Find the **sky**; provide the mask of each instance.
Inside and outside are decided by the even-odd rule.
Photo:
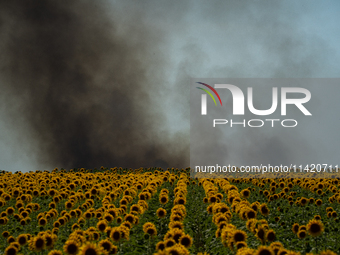
[[[10,171],[52,170],[56,167],[68,169],[73,168],[125,167],[129,168],[150,167],[188,167],[190,160],[190,106],[190,78],[338,78],[340,53],[339,2],[306,0],[294,1],[193,1],[74,1],[70,2],[52,1],[12,1],[0,0],[0,130],[0,169]]]

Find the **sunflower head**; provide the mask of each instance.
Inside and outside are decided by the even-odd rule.
[[[109,239],[105,239],[101,241],[100,240],[99,246],[103,248],[105,251],[110,252],[111,252],[111,249],[112,251],[114,245],[112,243]]]
[[[246,242],[247,236],[246,232],[245,232],[241,230],[236,230],[232,232],[232,238],[234,242],[234,243],[241,242]]]
[[[165,240],[165,246],[166,248],[174,246],[176,244],[175,240],[171,239],[173,238],[168,238],[170,239]]]
[[[323,200],[319,199],[315,201],[315,203],[317,206],[321,206],[322,205],[322,201]]]
[[[68,240],[65,244],[63,248],[63,249],[66,254],[73,255],[78,253],[79,249],[77,242],[76,242],[73,240]]]
[[[297,234],[298,238],[303,239],[307,236],[307,232],[304,230],[299,230],[299,232]]]
[[[263,246],[259,246],[261,247],[258,247],[256,254],[257,255],[275,255],[275,254],[271,247]]]
[[[157,235],[157,231],[155,226],[150,226],[152,227],[147,228],[145,233],[151,236],[153,236]]]
[[[134,214],[138,214],[142,212],[141,207],[137,204],[133,205],[132,205],[130,209],[130,212]]]
[[[12,246],[13,246],[19,250],[20,248],[20,244],[17,242],[13,242],[9,245]]]
[[[245,189],[243,190],[242,190],[240,194],[241,194],[242,197],[247,198],[250,196],[250,192],[249,189]]]
[[[246,225],[247,229],[252,232],[255,233],[255,228],[257,220],[255,219],[249,219],[251,220],[247,220]]]
[[[84,243],[80,248],[80,250],[79,255],[98,255],[104,253],[106,253],[105,252],[102,247],[97,246],[96,244],[90,243]]]
[[[47,220],[46,219],[42,217],[42,218],[39,219],[38,224],[41,226],[45,226],[47,224]]]
[[[119,228],[120,227],[116,227],[112,228],[110,232],[110,236],[112,240],[118,242],[121,238],[121,232]]]
[[[210,214],[214,213],[213,212],[213,205],[209,205],[207,208],[207,212]]]
[[[276,236],[275,232],[273,231],[275,230],[268,230],[266,234],[266,238],[269,242],[273,242],[275,240]]]
[[[188,248],[192,245],[193,241],[191,237],[187,234],[186,235],[182,235],[180,239],[179,238],[179,243],[183,246],[187,248]]]
[[[165,254],[178,255],[185,255],[189,254],[189,251],[182,246],[183,245],[176,244],[170,247],[165,249]]]
[[[298,223],[294,223],[292,227],[292,231],[296,234],[298,233],[299,229],[299,224]]]
[[[11,255],[16,255],[18,251],[18,248],[12,245],[8,246],[5,250],[5,254],[8,255],[6,254]]]
[[[113,244],[110,254],[117,254],[118,250],[118,247],[114,245]]]
[[[237,242],[236,245],[236,249],[239,250],[243,248],[246,248],[247,247],[247,243],[243,241],[241,242]]]
[[[161,208],[159,208],[158,210],[157,208],[156,214],[158,218],[164,218],[166,216],[167,212],[165,209]]]
[[[255,210],[251,209],[248,209],[246,212],[246,218],[247,220],[256,218],[256,214],[257,215]]]
[[[218,199],[216,196],[211,196],[208,198],[208,202],[214,204],[212,203],[216,203]]]
[[[178,229],[184,230],[184,226],[182,222],[178,221],[171,221],[169,224],[169,228],[171,229],[176,228],[180,228]]]
[[[321,216],[319,215],[315,215],[314,218],[316,220],[321,220]]]
[[[307,226],[307,230],[310,235],[314,237],[321,235],[324,230],[324,226],[322,222],[318,220],[312,219],[314,220],[309,221],[308,225]]]
[[[269,214],[269,210],[266,204],[262,204],[260,207],[260,211],[263,216],[268,216]]]
[[[273,250],[276,255],[280,249],[284,247],[283,246],[280,242],[272,242],[270,245],[270,246]]]
[[[171,236],[175,241],[177,243],[179,243],[179,239],[185,234],[183,231],[183,230],[176,228],[170,230]]]
[[[45,244],[47,248],[49,248],[53,247],[56,235],[53,235],[49,233],[45,233],[44,236],[45,240]]]
[[[161,241],[159,242],[158,242],[156,246],[156,250],[161,251],[163,251],[165,248],[165,242]]]
[[[256,236],[260,239],[262,243],[264,243],[266,236],[266,231],[264,227],[260,226],[259,226],[256,232]]]
[[[38,252],[44,249],[45,247],[45,240],[44,236],[38,236],[40,235],[36,236],[32,241],[33,245],[33,250],[37,252]]]
[[[18,243],[22,246],[23,246],[27,243],[28,239],[26,234],[21,234],[16,238],[18,239],[16,239]]]
[[[104,219],[108,222],[112,222],[114,219],[114,218],[111,214],[107,213],[104,215]]]
[[[300,199],[300,204],[303,206],[305,206],[308,202],[307,198],[303,197]]]
[[[8,231],[4,231],[2,234],[3,237],[6,238],[10,236],[10,233]]]

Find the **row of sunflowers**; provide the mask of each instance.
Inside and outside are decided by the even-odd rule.
[[[22,254],[75,255],[124,254],[155,254],[159,255],[194,254],[230,254],[243,255],[250,254],[267,255],[306,254],[334,255],[340,248],[338,237],[340,202],[339,181],[335,178],[190,178],[190,169],[173,169],[150,168],[130,169],[101,167],[101,169],[80,169],[44,171],[21,173],[2,172],[0,176],[0,253],[10,255]]]

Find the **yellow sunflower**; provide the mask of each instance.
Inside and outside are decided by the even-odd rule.
[[[21,234],[16,238],[18,239],[16,239],[18,243],[22,246],[26,245],[28,240],[27,239],[27,235],[25,234]]]
[[[183,246],[187,248],[188,248],[192,245],[193,241],[191,237],[187,234],[186,235],[182,235],[179,240],[179,243]]]
[[[157,217],[160,218],[164,218],[166,216],[167,212],[166,210],[162,208],[158,208],[156,212]]]
[[[9,246],[5,249],[5,253],[3,254],[8,255],[16,255],[18,251],[18,250],[19,249],[14,246],[11,245]]]
[[[96,244],[90,243],[86,243],[80,247],[79,255],[89,255],[87,254],[95,255],[99,255],[106,252],[104,250],[102,247],[98,247]]]
[[[112,251],[114,245],[112,243],[109,239],[105,239],[99,242],[99,246],[103,248],[104,250],[108,252],[108,253]]]
[[[78,246],[77,242],[76,242],[72,240],[68,240],[63,247],[64,252],[67,254],[72,255],[77,254],[79,250],[79,246]]]
[[[33,250],[37,252],[38,252],[42,251],[45,247],[45,238],[42,236],[37,236],[33,239],[32,240]]]
[[[110,233],[110,237],[113,241],[118,242],[121,238],[121,232],[119,228],[120,227],[115,227],[111,229]]]
[[[307,225],[307,230],[310,235],[314,237],[321,235],[324,230],[324,226],[322,222],[318,220],[313,219],[312,221],[311,219]]]
[[[263,246],[259,246],[261,247],[257,247],[259,248],[257,249],[255,254],[258,255],[275,255],[274,252],[271,247]]]

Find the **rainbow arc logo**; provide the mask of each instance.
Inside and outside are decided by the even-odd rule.
[[[202,115],[206,115],[207,113],[207,96],[206,94],[202,94],[201,97],[201,113]],[[222,107],[222,102],[220,97],[216,90],[211,86],[207,84],[201,82],[197,82],[197,83],[207,87],[208,88],[216,95],[219,100],[219,101]],[[217,105],[215,98],[209,90],[199,87],[197,87],[197,88],[202,90],[208,94],[213,100],[215,104],[216,107]]]
[[[207,84],[199,82],[197,82],[197,83],[205,86],[215,93],[215,94],[218,98],[220,102],[220,103],[222,107],[222,102],[220,97],[216,90],[211,86]],[[211,93],[211,92],[206,89],[199,87],[197,87],[197,88],[202,90],[206,92],[206,93],[210,95],[210,96],[213,100],[215,104],[216,105],[217,105],[216,101],[214,97]]]

